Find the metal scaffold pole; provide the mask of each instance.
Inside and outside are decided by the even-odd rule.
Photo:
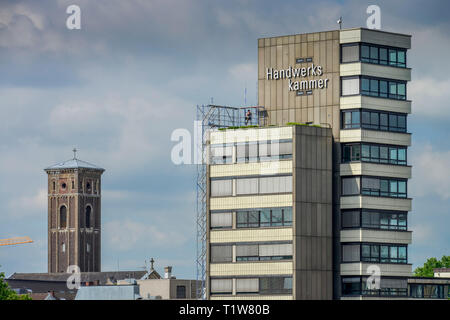
[[[197,132],[197,144],[194,152],[197,152],[196,189],[196,233],[196,277],[197,281],[200,285],[197,286],[197,299],[206,299],[206,289],[207,243],[206,239],[207,233],[207,166],[208,162],[207,143],[209,131],[222,128],[235,127],[246,125],[265,125],[266,114],[263,107],[236,107],[212,105],[198,105],[196,110]],[[247,110],[253,110],[254,114],[250,121],[244,121]]]

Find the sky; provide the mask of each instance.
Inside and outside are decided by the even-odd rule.
[[[415,269],[429,257],[450,256],[450,107],[450,65],[447,60],[450,49],[450,2],[429,0],[426,6],[419,0],[397,1],[353,1],[159,0],[63,0],[18,1],[0,0],[0,238],[29,235],[35,243],[0,248],[0,272],[47,272],[47,211],[45,167],[72,158],[72,148],[77,147],[79,158],[106,168],[102,181],[102,270],[140,270],[152,256],[157,270],[171,264],[177,278],[195,278],[195,167],[191,165],[174,165],[169,157],[175,144],[169,139],[176,128],[185,128],[192,132],[196,105],[210,103],[238,106],[244,104],[244,89],[247,88],[247,104],[256,105],[257,60],[257,38],[337,29],[336,20],[342,15],[344,28],[366,27],[367,5],[378,4],[381,10],[381,30],[412,34],[412,48],[408,53],[408,64],[412,69],[412,81],[408,86],[408,99],[412,99],[412,114],[408,118],[408,129],[412,134],[412,146],[409,150],[408,161],[413,167],[413,177],[408,184],[408,196],[414,198],[408,224],[413,233],[413,243],[409,248],[409,261]],[[81,7],[81,30],[66,29],[66,8],[73,3]]]

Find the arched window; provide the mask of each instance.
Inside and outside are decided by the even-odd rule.
[[[86,217],[86,228],[90,228],[91,226],[91,206],[88,205],[86,208],[85,213],[86,211],[85,219]]]
[[[67,226],[67,210],[65,206],[61,206],[60,209],[60,228],[66,228]]]

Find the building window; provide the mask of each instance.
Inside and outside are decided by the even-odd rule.
[[[397,48],[363,43],[362,44],[356,43],[351,44],[347,44],[341,45],[341,63],[356,62],[373,63],[371,64],[388,65],[394,67],[406,68],[406,50],[401,48]]]
[[[186,299],[186,286],[177,285],[176,288],[176,298],[179,299]]]
[[[292,226],[292,207],[281,207],[277,208],[268,208],[249,210],[236,211],[236,228],[250,228],[271,227]]]
[[[241,142],[233,144],[218,144],[210,145],[210,164],[226,164],[233,163],[233,148],[236,148],[236,163],[248,163],[279,160],[292,158],[292,139],[288,139],[286,140],[267,140],[261,141]]]
[[[360,95],[358,94],[369,96],[377,97],[394,99],[399,100],[406,100],[406,81],[388,79],[374,78],[376,77],[361,76],[357,77],[351,76],[353,77],[342,77],[341,80],[342,87],[341,96]]]
[[[341,63],[356,62],[360,61],[359,52],[359,44],[350,44],[348,45],[341,45]]]
[[[259,294],[263,295],[284,294],[292,294],[292,277],[265,277],[259,279]]]
[[[91,249],[91,246],[88,242],[86,245],[86,252],[89,253],[90,253]]]
[[[403,264],[407,264],[407,245],[384,244],[366,243],[360,244],[342,244],[342,262],[367,262],[380,263]]]
[[[211,289],[210,291],[212,295],[217,294],[232,294],[233,290],[233,280],[231,279],[211,279],[210,283],[211,285]]]
[[[211,180],[211,196],[231,196],[232,194],[232,179],[222,179],[218,180]]]
[[[342,144],[342,163],[346,163],[358,161],[387,164],[402,165],[407,165],[407,148],[402,146],[383,145],[377,144],[358,143],[354,144]]]
[[[258,294],[259,292],[259,279],[257,278],[244,279],[240,278],[236,280],[236,294]]]
[[[358,109],[356,110],[344,110],[341,112],[342,116],[341,127],[343,129],[353,129],[358,128],[383,131],[399,132],[407,133],[407,115],[398,113],[376,111],[372,110]]]
[[[292,294],[292,277],[280,276],[274,276],[270,277],[248,278],[239,278],[235,279],[236,286],[235,288],[236,294],[270,295],[283,294]],[[214,279],[210,279],[211,295],[230,295],[233,291],[233,279]]]
[[[286,243],[282,244],[260,244],[240,245],[236,245],[236,261],[257,261],[280,260],[291,260],[293,254],[292,243]]]
[[[246,178],[240,178],[236,179],[236,195],[263,194],[286,193],[292,192],[292,176],[277,176],[273,177],[268,177]]]
[[[65,182],[64,181],[61,185],[61,187],[64,191],[65,190],[67,186]]]
[[[232,228],[232,212],[224,212],[214,213],[212,211],[210,216],[211,220],[210,225],[211,225],[211,229],[221,229]]]
[[[73,191],[75,188],[74,180],[71,181],[72,189]]]
[[[342,96],[347,96],[356,95],[360,94],[360,81],[359,77],[348,77],[346,78],[342,78],[341,83]]]
[[[273,177],[266,177],[244,178],[236,178],[236,195],[249,195],[264,194],[287,193],[292,193],[292,176],[275,176]],[[228,179],[211,179],[211,196],[232,196],[232,178]]]
[[[64,253],[65,253],[66,249],[64,241],[61,245],[61,252]]]
[[[445,294],[445,285],[437,284],[410,284],[410,297],[414,298],[437,299],[445,299],[447,298]],[[449,293],[450,295],[450,286],[446,286]]]
[[[90,192],[91,190],[91,186],[90,182],[87,182],[86,187],[87,191]]]
[[[210,253],[211,259],[211,263],[221,263],[232,262],[232,255],[233,257],[232,250],[232,245],[211,245],[210,250],[211,248],[211,255]]]
[[[353,177],[342,178],[342,195],[356,195],[360,194],[360,177],[357,176]]]
[[[85,214],[85,220],[86,218],[85,224],[86,228],[91,228],[91,213],[92,209],[90,205],[88,205],[87,207],[86,205]]]
[[[375,289],[369,288],[367,283],[368,277],[360,277],[342,277],[342,295],[345,296],[357,295],[372,296],[407,296],[408,292],[407,287],[407,278],[391,278],[381,277],[380,282],[379,289]]]
[[[357,194],[372,196],[390,197],[399,198],[407,198],[407,179],[393,178],[375,177],[361,176],[353,176],[351,177],[346,177],[342,178],[342,196],[353,195],[359,195]]]
[[[59,219],[60,221],[60,228],[66,228],[67,226],[67,210],[66,206],[61,206],[60,209]]]
[[[385,230],[398,231],[407,231],[407,213],[400,211],[372,210],[366,209],[362,209],[358,210],[343,210],[341,214],[342,229],[361,228]]]
[[[244,162],[246,163],[253,162],[257,162],[258,160],[258,142],[248,142],[244,143],[238,143],[236,147],[236,152],[237,162],[240,163]]]
[[[56,183],[54,180],[52,184],[53,184],[53,191],[56,191]]]
[[[232,163],[232,159],[233,147],[232,145],[222,144],[218,145],[211,145],[210,148],[210,159],[211,164],[225,164]]]

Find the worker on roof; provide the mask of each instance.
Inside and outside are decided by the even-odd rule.
[[[251,123],[252,114],[250,110],[248,110],[245,116],[245,124],[246,126],[249,122]]]

